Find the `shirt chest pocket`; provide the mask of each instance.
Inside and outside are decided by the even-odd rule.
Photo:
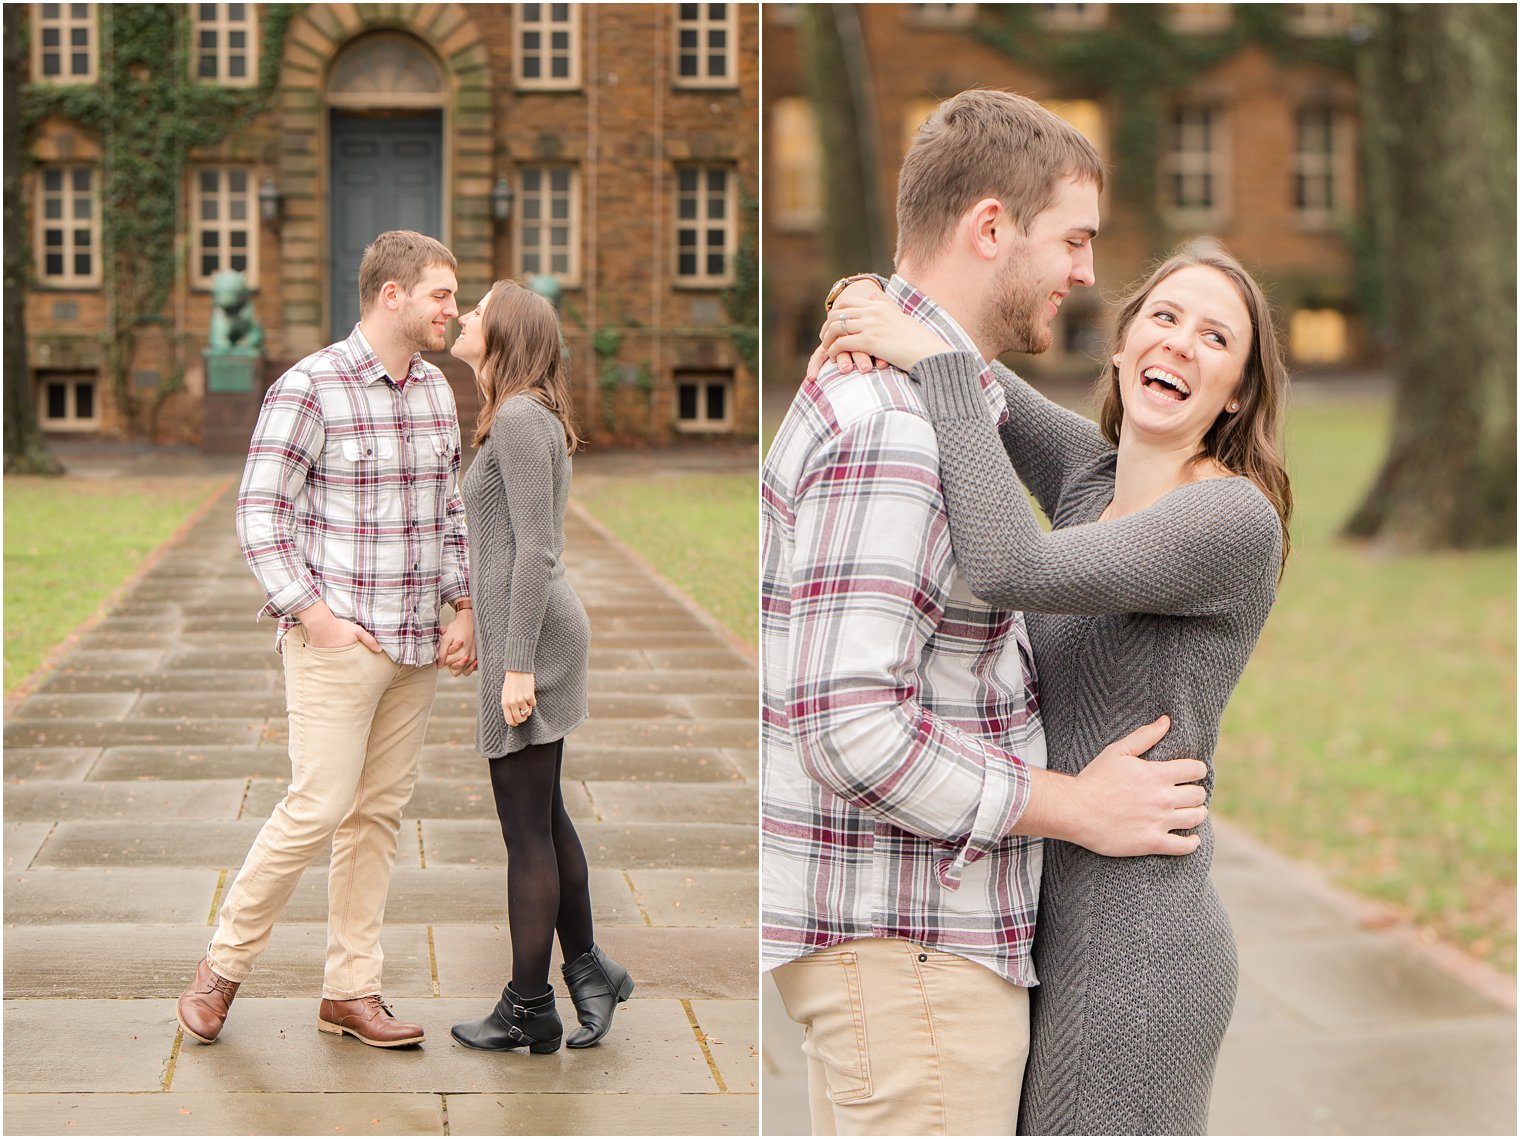
[[[357,465],[378,463],[393,460],[395,452],[392,440],[384,437],[356,437],[343,438],[340,443],[342,457],[346,462]]]

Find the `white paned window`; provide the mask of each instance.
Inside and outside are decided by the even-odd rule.
[[[97,42],[94,4],[82,3],[62,4],[32,4],[32,76],[34,81],[53,84],[94,83],[97,77]]]
[[[777,99],[771,109],[771,129],[767,141],[767,156],[770,161],[773,210],[771,217],[778,228],[786,230],[815,230],[822,222],[821,147],[816,123],[809,99],[797,97]]]
[[[1209,33],[1223,31],[1229,27],[1231,20],[1231,5],[1223,3],[1175,3],[1167,5],[1167,23],[1175,31],[1187,33]]]
[[[676,85],[682,87],[737,87],[737,5],[724,3],[683,3],[678,5],[676,25]]]
[[[907,6],[913,22],[923,27],[961,28],[969,26],[974,20],[977,5],[973,3],[914,3]]]
[[[98,171],[90,166],[44,166],[38,173],[39,194],[36,204],[36,246],[39,281],[44,284],[62,286],[97,286],[101,281]]]
[[[201,168],[193,173],[191,277],[196,286],[207,287],[218,271],[231,270],[243,273],[250,287],[258,287],[257,237],[258,233],[258,212],[257,191],[252,170],[241,167]]]
[[[517,205],[514,214],[514,249],[516,253],[516,275],[521,276],[549,275],[564,285],[578,285],[580,278],[580,208],[578,171],[569,165],[522,166],[518,173]]]
[[[1171,212],[1193,220],[1220,215],[1224,208],[1222,114],[1214,108],[1193,106],[1174,108],[1169,117],[1163,176],[1164,203]]]
[[[43,372],[36,376],[37,413],[40,424],[45,430],[76,431],[92,430],[99,427],[98,377],[87,373]]]
[[[1301,222],[1312,227],[1328,227],[1337,216],[1347,212],[1352,161],[1348,119],[1331,107],[1303,107],[1296,113],[1292,181],[1293,206]]]
[[[1353,14],[1352,5],[1348,3],[1322,3],[1318,4],[1286,4],[1286,15],[1288,27],[1293,31],[1303,36],[1331,36],[1341,34],[1350,28]]]
[[[677,250],[676,279],[678,284],[705,286],[726,285],[732,281],[731,254],[734,247],[735,221],[735,174],[730,166],[681,166],[677,168],[676,221]]]
[[[253,86],[257,83],[258,71],[256,24],[253,5],[237,3],[194,4],[191,63],[192,75],[200,81],[235,87]]]
[[[1057,30],[1088,30],[1103,26],[1106,21],[1106,5],[1089,3],[1048,3],[1037,6],[1042,21],[1046,27]]]
[[[576,4],[560,3],[556,4],[515,4],[514,66],[517,88],[527,90],[567,90],[579,88],[581,82],[579,52],[580,7]]]
[[[730,373],[676,373],[676,425],[679,430],[695,432],[725,432],[733,430],[732,396],[733,381]]]

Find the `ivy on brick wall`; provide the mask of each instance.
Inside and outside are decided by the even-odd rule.
[[[1175,31],[1169,19],[1170,4],[1110,4],[1104,25],[1079,31],[1048,28],[1037,5],[982,5],[973,32],[981,41],[1061,84],[1054,97],[1076,99],[1104,98],[1112,115],[1111,161],[1116,170],[1113,193],[1134,210],[1146,230],[1153,253],[1161,254],[1167,234],[1161,216],[1157,178],[1165,135],[1167,105],[1210,70],[1253,43],[1282,63],[1318,65],[1350,75],[1354,68],[1354,45],[1345,37],[1304,37],[1289,29],[1285,5],[1249,4],[1232,6],[1229,25],[1214,33]]]
[[[99,167],[104,288],[108,302],[108,326],[103,332],[108,378],[127,423],[135,423],[145,409],[150,414],[183,385],[182,344],[176,342],[172,372],[160,385],[151,407],[143,409],[128,380],[139,328],[164,321],[163,314],[182,266],[176,237],[181,223],[181,191],[191,150],[216,144],[268,106],[275,88],[285,34],[298,5],[274,4],[262,6],[261,69],[257,87],[236,89],[195,81],[191,75],[191,8],[183,5],[132,4],[97,5],[99,48],[98,82],[87,85],[29,84],[22,89],[24,153],[32,155],[41,123],[54,117],[67,120],[98,138],[102,153]]]

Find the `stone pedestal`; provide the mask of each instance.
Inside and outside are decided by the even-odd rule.
[[[245,454],[261,402],[263,361],[261,353],[255,350],[233,347],[225,349],[209,349],[203,352],[206,380],[201,445],[204,454]]]

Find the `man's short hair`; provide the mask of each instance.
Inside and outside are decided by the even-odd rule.
[[[444,266],[457,272],[457,260],[452,252],[438,240],[415,231],[393,230],[382,233],[366,248],[359,271],[359,300],[361,313],[367,313],[376,301],[385,282],[394,280],[405,292],[410,292],[431,267]]]
[[[1093,182],[1101,191],[1104,165],[1089,141],[1075,128],[1033,100],[1006,90],[967,90],[942,102],[919,130],[900,170],[896,214],[898,230],[897,263],[907,258],[922,264],[933,263],[960,217],[976,202],[988,197],[1000,200],[1025,234],[1036,217],[1053,203],[1059,182],[1067,178]]]

